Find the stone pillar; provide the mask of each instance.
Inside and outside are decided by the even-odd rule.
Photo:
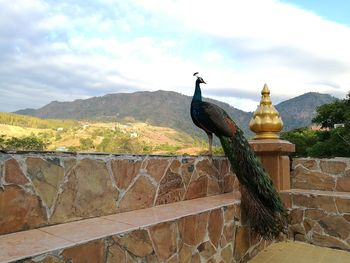
[[[283,127],[283,122],[278,112],[272,104],[270,97],[270,92],[267,85],[265,84],[261,93],[262,97],[259,105],[254,113],[249,125],[251,130],[257,134],[250,143],[252,148],[261,161],[264,167],[271,177],[277,190],[286,190],[290,189],[290,163],[288,155],[295,151],[295,145],[287,141],[280,140],[278,134]]]
[[[277,190],[286,190],[290,189],[290,161],[288,155],[295,151],[295,145],[289,142],[284,140],[274,139],[267,139],[263,140],[253,140],[249,142],[252,148],[261,161],[264,167],[269,174]]]

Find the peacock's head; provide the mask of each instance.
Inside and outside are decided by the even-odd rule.
[[[197,79],[196,82],[198,83],[202,83],[206,84],[206,82],[202,79],[204,78],[200,77],[198,72],[196,72],[192,75],[198,78]]]

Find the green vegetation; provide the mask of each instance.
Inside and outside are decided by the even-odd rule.
[[[13,137],[9,138],[5,138],[7,137],[3,135],[0,135],[0,150],[32,150],[41,151],[46,149],[46,145],[43,140],[33,135],[25,137],[19,138]]]
[[[47,120],[9,113],[0,113],[0,150],[41,150],[74,151],[120,153],[159,154],[178,154],[179,149],[182,153],[195,154],[201,151],[203,147],[193,145],[193,138],[184,132],[179,132],[174,129],[149,125],[145,123],[135,123],[99,122],[87,122],[52,120]]]
[[[0,124],[4,124],[16,126],[35,128],[44,129],[56,129],[60,128],[69,129],[79,125],[77,121],[73,120],[66,120],[46,119],[42,119],[34,117],[27,116],[11,113],[4,112],[0,112]]]
[[[326,157],[350,157],[350,92],[349,92],[346,99],[341,100],[337,100],[331,103],[323,105],[317,108],[317,114],[313,121],[315,123],[321,125],[321,130],[312,130],[308,128],[301,128],[286,132],[281,135],[281,138],[290,141],[296,145],[296,149],[295,156]],[[335,124],[343,124],[341,125],[335,126]]]

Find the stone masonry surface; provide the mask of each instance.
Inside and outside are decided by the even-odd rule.
[[[350,196],[348,193],[340,192],[330,192],[315,190],[295,190],[283,191],[281,194],[284,201],[290,212],[289,238],[293,240],[307,242],[316,245],[350,251]]]
[[[230,192],[238,188],[238,182],[230,170],[230,166],[226,158],[219,157],[209,158],[205,156],[194,157],[190,156],[146,156],[99,154],[73,154],[42,152],[24,153],[0,153],[0,234],[32,229],[42,226],[68,222],[88,218],[123,212],[186,200]]]
[[[0,236],[0,246],[4,248],[0,253],[0,262],[14,262],[12,260],[20,259],[24,263],[32,263],[36,262],[47,263],[70,263],[91,262],[95,263],[154,262],[193,262],[232,263],[245,262],[271,243],[254,236],[246,225],[242,223],[239,196],[232,193],[222,195],[219,195],[185,201],[101,217],[62,224]]]
[[[350,158],[319,159],[311,158],[295,158],[293,160],[291,178],[291,189],[301,189],[320,190],[331,191],[350,192]]]

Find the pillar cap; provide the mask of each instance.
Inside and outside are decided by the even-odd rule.
[[[291,143],[288,141],[277,139],[267,139],[263,140],[253,140],[248,142],[255,153],[276,153],[280,155],[285,154],[289,154],[295,152],[295,145]]]
[[[249,126],[252,131],[256,133],[256,136],[252,139],[256,140],[267,139],[278,139],[279,137],[278,133],[282,130],[283,126],[283,122],[278,112],[272,104],[270,96],[270,91],[266,83],[261,92],[261,101],[253,115],[252,119],[250,121]]]

